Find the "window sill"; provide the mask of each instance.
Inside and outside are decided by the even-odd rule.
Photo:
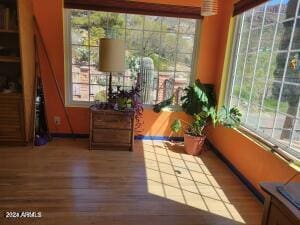
[[[93,103],[77,102],[73,102],[71,103],[67,103],[66,102],[65,107],[72,108],[89,108]],[[162,109],[162,112],[183,112],[183,110],[181,106],[177,105],[176,106],[172,106],[166,107]],[[145,109],[152,110],[154,105],[146,104],[142,106]]]
[[[290,166],[299,172],[300,172],[300,160],[293,156],[289,154],[278,146],[276,146],[262,137],[261,137],[250,130],[242,126],[238,127],[240,128],[235,128],[236,131],[250,140],[254,142],[260,146],[265,150],[272,153],[273,154],[278,158],[286,162]]]
[[[70,108],[89,108],[93,103],[77,102],[73,102],[71,103],[65,103],[65,107]]]
[[[175,106],[170,106],[162,108],[161,112],[183,112],[183,111],[182,107],[178,105],[173,105]],[[151,105],[147,104],[142,106],[145,108],[143,109],[149,109],[153,110],[153,106],[155,105]]]

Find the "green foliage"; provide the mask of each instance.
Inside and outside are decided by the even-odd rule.
[[[171,105],[172,104],[174,100],[174,96],[172,96],[172,97],[159,103],[154,105],[153,107],[153,111],[157,113],[161,112],[162,109],[166,107]]]
[[[171,125],[171,130],[176,133],[180,132],[182,128],[182,125],[181,120],[177,119],[176,120],[175,119]]]
[[[138,49],[135,54],[141,58],[142,56],[152,58],[155,71],[173,71],[175,66],[175,59],[178,66],[185,69],[191,67],[191,63],[189,59],[192,57],[192,52],[194,44],[193,35],[194,22],[182,20],[179,24],[178,18],[166,18],[138,15],[118,13],[111,13],[87,10],[77,10],[73,9],[71,13],[72,40],[73,44],[85,46],[99,46],[99,39],[103,37],[125,39],[126,34],[126,41],[129,49]],[[98,52],[90,50],[90,61],[97,66],[98,64]],[[78,54],[78,62],[82,62],[86,60],[86,55]],[[192,35],[177,34],[180,29],[180,33],[184,33],[183,28],[187,28],[188,26],[192,26],[186,30]],[[129,68],[133,70],[133,74],[137,75],[135,65],[129,64]],[[177,52],[186,53],[181,54],[176,58]],[[177,49],[178,43],[181,48]],[[127,62],[132,62],[130,58]],[[163,30],[163,33],[158,32]],[[125,27],[127,30],[125,34]],[[182,55],[188,55],[185,57]]]
[[[80,65],[84,64],[88,64],[89,62],[89,52],[88,48],[82,47],[78,47],[76,50],[76,55],[75,59],[76,63]]]
[[[203,131],[207,123],[207,119],[208,115],[205,113],[200,113],[193,116],[193,121],[190,123],[185,122],[178,119],[174,120],[172,124],[171,125],[171,130],[176,133],[177,133],[183,130],[185,127],[186,128],[185,132],[190,135],[193,136],[204,136]],[[184,127],[182,124],[182,122],[183,122],[188,126]]]
[[[219,112],[217,114],[216,123],[214,124],[220,124],[224,126],[225,127],[229,128],[233,128],[240,124],[241,120],[242,113],[241,115],[240,111],[236,108],[230,108],[230,109],[223,106]]]
[[[186,132],[190,135],[193,136],[203,136],[203,130],[205,127],[207,123],[207,115],[202,114],[202,116],[200,112],[200,114],[196,114],[193,121],[190,125]]]
[[[186,88],[185,89],[185,95],[181,98],[183,110],[190,115],[194,115],[206,109],[210,110],[210,108],[215,107],[216,104],[214,91],[213,89],[213,85],[209,84],[203,84],[198,80],[197,79],[193,85]]]
[[[200,80],[196,80],[193,85],[185,89],[185,94],[182,98],[183,103],[182,107],[188,114],[193,115],[193,120],[191,123],[187,123],[187,128],[185,132],[193,136],[204,136],[203,131],[206,125],[210,122],[215,126],[223,125],[224,127],[231,128],[237,127],[241,121],[241,115],[240,111],[236,108],[228,108],[224,106],[218,112],[216,108],[216,103],[215,96],[212,85],[204,84],[201,83]],[[183,128],[182,124],[179,119],[175,119],[171,126],[172,131],[176,133],[182,130]]]
[[[90,30],[90,44],[87,38],[87,40],[86,40],[84,44],[88,46],[89,45],[93,46],[97,46],[99,42],[99,41],[101,38],[105,38],[105,30],[101,27],[91,27]]]
[[[103,91],[99,91],[95,96],[94,100],[96,101],[96,100],[100,102],[105,102],[106,100],[106,92],[104,89]]]
[[[125,16],[121,16],[121,14],[113,13],[106,13],[94,11],[80,10],[72,10],[71,15],[71,22],[72,30],[79,36],[74,36],[71,38],[76,38],[76,42],[78,42],[82,45],[87,46],[98,46],[100,38],[111,37],[116,37],[118,38],[122,36],[122,30],[118,28],[123,28],[125,25]],[[78,62],[88,62],[89,58],[89,53],[86,48],[82,47],[78,47],[79,50],[77,51],[76,60]],[[98,52],[96,53],[90,52],[90,60],[98,65]]]
[[[133,77],[137,77],[137,74],[140,70],[140,62],[139,57],[138,57],[135,55],[127,55],[125,59],[129,69],[131,73],[132,78]]]

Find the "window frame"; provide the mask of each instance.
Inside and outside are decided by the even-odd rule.
[[[294,128],[291,128],[291,139],[289,142],[288,146],[285,145],[276,140],[274,137],[267,137],[267,135],[257,129],[253,129],[245,124],[243,122],[237,130],[248,137],[256,142],[260,143],[272,152],[276,152],[281,158],[283,158],[289,162],[300,162],[300,158],[298,158],[290,152],[293,151],[297,152],[296,155],[299,155],[300,153],[290,147],[293,140],[293,136]],[[277,115],[279,113],[289,115],[286,113],[280,112],[278,108],[280,104],[278,104],[280,102],[282,95],[282,90],[285,84],[289,84],[290,83],[284,80],[287,72],[287,64],[289,60],[291,53],[299,52],[299,49],[291,49],[292,44],[294,40],[295,29],[298,19],[300,22],[300,14],[297,13],[300,12],[300,0],[298,0],[297,5],[295,12],[295,16],[290,18],[284,19],[280,19],[280,13],[278,13],[277,18],[275,23],[268,24],[267,26],[275,26],[272,45],[273,45],[274,45],[277,33],[278,26],[286,22],[293,22],[290,40],[289,39],[289,44],[286,50],[278,50],[274,51],[272,46],[272,50],[270,51],[270,55],[269,64],[271,64],[272,58],[275,52],[282,53],[286,53],[284,72],[282,80],[280,84],[281,89],[277,100],[277,104],[276,108],[275,113],[274,124],[271,130],[275,130]],[[233,37],[230,41],[232,46],[228,54],[230,54],[229,59],[229,66],[226,72],[227,76],[225,87],[224,102],[225,105],[230,106],[234,85],[234,81],[235,77],[234,75],[234,71],[238,62],[236,59],[236,54],[240,44],[240,32],[239,27],[242,31],[243,28],[239,26],[239,24],[243,18],[245,11],[243,14],[237,15],[232,18],[233,33]],[[270,68],[268,68],[268,73],[265,83],[266,83],[263,91],[265,92],[266,86],[270,77]],[[254,69],[254,72],[250,78],[250,80],[255,80],[256,69]],[[255,68],[257,64],[258,52],[255,50],[256,54],[256,63]],[[250,110],[250,106],[247,106],[247,117]],[[263,24],[260,27],[263,34]],[[258,121],[260,121],[262,115],[259,115]],[[251,96],[246,100],[251,101]],[[246,57],[249,53],[249,51],[246,51]],[[245,74],[243,73],[242,79],[244,79]],[[261,42],[261,35],[258,42]],[[300,102],[297,107],[300,108]],[[297,124],[297,115],[295,118]],[[300,87],[300,83],[296,85]],[[269,2],[267,2],[262,5],[265,5]],[[251,24],[250,26],[250,32],[251,30]],[[262,111],[260,108],[260,114]],[[248,118],[246,118],[246,124]],[[281,4],[279,9],[281,9]],[[247,46],[250,44],[248,42]],[[262,22],[263,23],[265,17]],[[246,59],[245,62],[246,65]]]
[[[88,108],[95,103],[92,101],[74,101],[72,97],[73,97],[72,68],[72,55],[71,28],[70,13],[72,9],[64,9],[63,15],[64,23],[64,67],[65,95],[65,107],[75,107]],[[198,57],[200,36],[200,31],[202,20],[194,19],[196,22],[194,38],[194,46],[193,51],[191,54],[192,58],[189,85],[191,85],[195,81],[196,77]],[[182,111],[181,107],[177,105],[173,105],[169,107],[169,110],[174,111]],[[152,108],[154,104],[143,104],[143,108]],[[154,31],[158,33],[163,33],[160,31]],[[176,69],[176,61],[175,63],[175,71]],[[136,13],[131,15],[137,15]],[[121,14],[126,14],[125,12]],[[176,17],[179,19],[181,17]],[[147,31],[146,29],[142,31]],[[178,53],[176,50],[176,54]],[[89,86],[90,89],[90,83]],[[105,12],[107,11],[102,11]]]

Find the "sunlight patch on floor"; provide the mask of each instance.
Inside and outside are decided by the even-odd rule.
[[[171,150],[164,142],[152,141],[144,141],[143,145],[147,179],[148,192],[155,195],[183,204],[221,216],[241,223],[245,223],[235,206],[231,203],[219,184],[200,158]]]

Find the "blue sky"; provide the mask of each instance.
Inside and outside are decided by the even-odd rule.
[[[272,0],[268,1],[270,3],[268,4],[274,5],[278,4],[282,1],[280,0]],[[288,3],[289,0],[283,0],[283,3]]]

